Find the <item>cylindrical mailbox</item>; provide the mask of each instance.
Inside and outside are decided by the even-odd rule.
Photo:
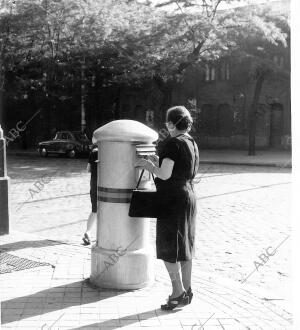
[[[150,145],[158,138],[158,134],[147,126],[136,121],[128,120],[115,120],[101,127],[94,132],[93,142],[97,141],[99,153],[98,178],[97,244],[92,247],[91,266],[91,282],[99,287],[119,289],[136,289],[144,287],[153,280],[153,255],[149,240],[149,219],[132,218],[128,216],[129,205],[132,192],[137,183],[139,172],[135,167],[137,152],[137,145]]]

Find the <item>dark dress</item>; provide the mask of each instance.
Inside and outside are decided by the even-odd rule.
[[[98,160],[97,162],[98,156],[98,148],[94,148],[90,153],[88,162],[90,165],[91,172],[90,185],[90,196],[92,207],[92,212],[95,213],[97,212],[97,166]]]
[[[192,259],[194,255],[195,239],[196,198],[192,181],[198,171],[199,161],[199,155],[198,148],[192,137],[183,134],[176,137],[169,138],[162,146],[159,151],[159,165],[161,165],[163,159],[168,158],[174,161],[174,165],[171,177],[167,180],[155,179],[156,186],[159,197],[160,215],[157,219],[156,246],[157,258],[169,262],[186,261]]]

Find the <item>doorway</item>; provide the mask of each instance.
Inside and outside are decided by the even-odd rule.
[[[283,108],[282,104],[278,103],[271,104],[270,128],[270,146],[273,147],[280,147],[281,145],[281,140],[283,128]]]

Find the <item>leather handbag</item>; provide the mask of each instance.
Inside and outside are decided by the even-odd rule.
[[[129,217],[154,218],[158,218],[158,198],[157,191],[151,190],[139,189],[139,185],[144,172],[143,169],[139,178],[136,188],[133,190],[129,210]],[[152,173],[152,177],[154,181],[154,177]]]

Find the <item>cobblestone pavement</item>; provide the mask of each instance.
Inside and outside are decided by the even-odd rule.
[[[230,330],[254,330],[259,329],[286,330],[291,328],[291,315],[282,308],[263,299],[257,294],[252,292],[252,288],[246,285],[224,279],[219,280],[206,273],[196,270],[193,279],[194,298],[192,304],[170,312],[161,311],[158,306],[165,298],[170,289],[168,284],[167,275],[161,262],[154,260],[156,280],[146,288],[132,291],[105,290],[92,287],[88,280],[90,273],[90,248],[36,238],[36,236],[20,233],[2,237],[1,249],[17,256],[39,262],[47,260],[50,265],[1,275],[0,279],[2,307],[1,312],[1,323],[3,329],[111,329],[168,329],[217,330],[221,329]]]
[[[291,174],[289,169],[268,167],[211,165],[201,165],[199,173],[199,182],[196,186],[198,206],[196,257],[194,261],[193,281],[198,289],[198,303],[191,308],[209,308],[201,305],[205,302],[211,307],[203,320],[214,313],[214,308],[225,313],[231,310],[230,319],[232,326],[222,326],[226,329],[272,329],[288,329],[288,320],[291,316],[286,311],[290,311],[291,278],[290,251],[290,188]],[[80,243],[90,209],[89,194],[89,174],[85,173],[86,159],[71,160],[62,158],[31,158],[11,156],[8,160],[8,167],[11,180],[11,190],[10,195],[13,229],[29,233],[34,233],[49,239],[72,243],[74,247]],[[160,283],[168,285],[166,272],[162,269],[156,273],[156,286],[155,295],[161,296]],[[155,221],[151,221],[151,242],[154,246]],[[219,322],[214,315],[209,322]],[[212,323],[211,326],[217,326],[222,329],[220,325]],[[242,309],[247,309],[247,313],[243,313]],[[210,327],[207,322],[205,329]],[[279,325],[272,328],[271,324]],[[161,267],[158,261],[157,268]]]

